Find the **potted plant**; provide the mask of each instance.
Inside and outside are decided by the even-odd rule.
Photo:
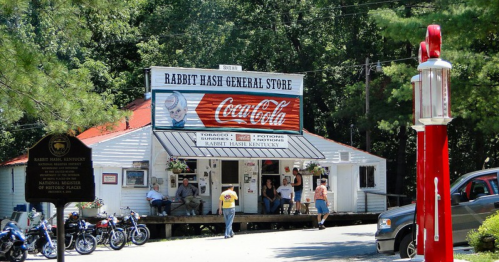
[[[87,202],[78,202],[75,206],[80,209],[80,212],[82,216],[87,217],[91,217],[96,216],[99,212],[100,207],[104,206],[104,204],[103,200],[97,197],[93,200],[95,201]]]
[[[167,170],[171,170],[173,173],[178,174],[182,172],[184,170],[189,170],[188,165],[184,162],[186,161],[174,158],[170,158],[170,159],[167,163]]]
[[[306,167],[305,170],[306,170],[311,173],[315,176],[319,176],[323,173],[324,169],[324,168],[319,165],[319,163],[315,162],[309,162]]]

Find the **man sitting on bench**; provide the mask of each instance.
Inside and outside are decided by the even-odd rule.
[[[153,184],[153,190],[149,191],[146,197],[146,199],[151,202],[150,203],[151,205],[157,207],[159,217],[160,216],[167,216],[167,214],[171,214],[171,201],[167,200],[169,199],[159,192],[159,185],[157,184]],[[165,210],[163,212],[162,209],[163,206],[165,206]]]
[[[186,213],[187,216],[191,215],[196,216],[195,209],[199,207],[201,200],[199,197],[199,193],[197,188],[191,184],[189,184],[188,178],[184,178],[183,180],[183,184],[178,187],[176,194],[176,199],[180,199],[185,205]],[[192,210],[190,214],[189,209],[193,209]]]

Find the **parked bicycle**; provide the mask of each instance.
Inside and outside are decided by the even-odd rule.
[[[129,215],[125,215],[122,222],[118,222],[118,227],[123,228],[125,231],[128,240],[137,245],[141,245],[145,244],[148,240],[150,236],[150,232],[145,224],[138,224],[138,220],[140,219],[140,214],[132,210],[128,207],[120,209],[124,210],[129,210]]]

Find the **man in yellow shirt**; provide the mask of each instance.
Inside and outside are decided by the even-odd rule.
[[[225,232],[225,239],[234,237],[234,234],[232,228],[232,224],[234,219],[235,213],[235,202],[238,198],[237,193],[233,190],[234,186],[231,184],[229,184],[226,190],[221,193],[219,200],[219,207],[218,207],[220,216],[223,212],[226,227]],[[223,207],[222,205],[223,202]]]

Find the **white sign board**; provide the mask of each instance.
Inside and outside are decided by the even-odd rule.
[[[208,132],[196,132],[196,145],[199,147],[234,147],[238,148],[242,147],[247,148],[288,148],[288,136],[283,134],[258,134],[240,133],[226,132],[222,133]]]

